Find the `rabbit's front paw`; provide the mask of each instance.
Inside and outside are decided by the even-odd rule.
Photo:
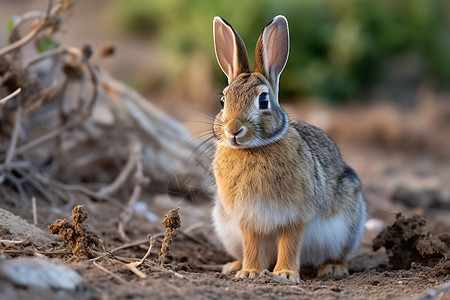
[[[253,279],[257,277],[258,277],[262,270],[252,269],[244,269],[242,270],[237,272],[236,277],[239,278],[249,278]]]
[[[285,278],[292,282],[299,283],[300,281],[300,276],[298,271],[288,270],[284,269],[282,270],[272,272],[274,273],[274,274]]]

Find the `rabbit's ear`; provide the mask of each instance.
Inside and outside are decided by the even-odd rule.
[[[231,83],[240,73],[249,73],[250,71],[248,56],[244,42],[238,34],[233,28],[233,27],[220,17],[215,17],[213,23],[214,41],[216,57],[221,68],[228,78],[228,82]]]
[[[276,96],[278,93],[278,89],[279,77],[287,62],[289,51],[289,32],[287,19],[283,16],[279,15],[274,18],[263,30],[258,40],[256,48],[255,59],[255,72],[258,72],[262,74],[269,80]]]

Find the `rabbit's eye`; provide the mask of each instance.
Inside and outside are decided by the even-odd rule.
[[[222,96],[220,100],[221,106],[223,108],[224,108],[225,98],[225,96]]]
[[[265,92],[264,92],[260,94],[259,99],[259,109],[267,109],[268,107],[269,102],[268,99],[268,94]]]

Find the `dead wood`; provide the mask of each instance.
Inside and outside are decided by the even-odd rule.
[[[91,62],[93,51],[89,46],[78,48],[65,45],[39,53],[34,42],[44,36],[51,37],[61,28],[67,13],[73,9],[72,0],[49,1],[47,12],[29,12],[20,17],[13,28],[9,45],[0,50],[0,184],[5,183],[20,192],[22,201],[29,201],[31,189],[24,189],[25,183],[32,187],[31,194],[40,194],[53,206],[73,198],[73,194],[81,193],[98,200],[120,201],[119,191],[131,191],[128,204],[119,220],[119,229],[123,240],[127,240],[124,229],[131,216],[134,204],[138,199],[148,181],[157,186],[168,186],[170,180],[179,174],[191,174],[189,184],[171,187],[187,193],[194,187],[196,193],[203,191],[208,197],[205,183],[210,171],[198,162],[195,150],[199,146],[190,136],[184,126],[158,109],[142,96]]]

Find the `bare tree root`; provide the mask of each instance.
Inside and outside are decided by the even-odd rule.
[[[190,174],[192,180],[174,187],[185,193],[192,190],[204,192],[204,198],[210,198],[206,178],[210,176],[210,170],[199,163],[199,155],[195,151],[198,147],[182,125],[156,108],[145,98],[92,63],[90,58],[95,54],[89,46],[79,48],[63,45],[41,53],[37,51],[35,41],[43,37],[51,37],[62,25],[67,13],[73,9],[73,0],[50,1],[46,12],[29,12],[20,17],[12,30],[10,44],[0,51],[0,182],[17,190],[21,196],[19,201],[29,204],[31,196],[39,193],[50,205],[57,206],[81,193],[95,200],[121,202],[124,197],[123,191],[131,191],[127,204],[117,222],[121,241],[129,241],[124,229],[132,216],[134,205],[149,182],[157,186],[167,186],[171,179],[180,174]],[[30,29],[21,37],[24,28]]]
[[[127,243],[131,240],[126,236],[125,229],[126,224],[128,223],[132,216],[134,211],[134,206],[140,196],[142,189],[142,184],[148,184],[148,180],[143,176],[143,171],[141,153],[141,145],[138,143],[132,147],[130,161],[134,161],[136,166],[136,170],[135,174],[133,191],[125,210],[120,214],[118,224],[118,228],[119,238],[122,242]],[[112,183],[117,185],[118,179]]]
[[[21,92],[21,88],[18,88],[18,89],[9,95],[5,97],[2,99],[0,99],[0,104],[4,103],[10,99],[14,98],[16,96]]]

